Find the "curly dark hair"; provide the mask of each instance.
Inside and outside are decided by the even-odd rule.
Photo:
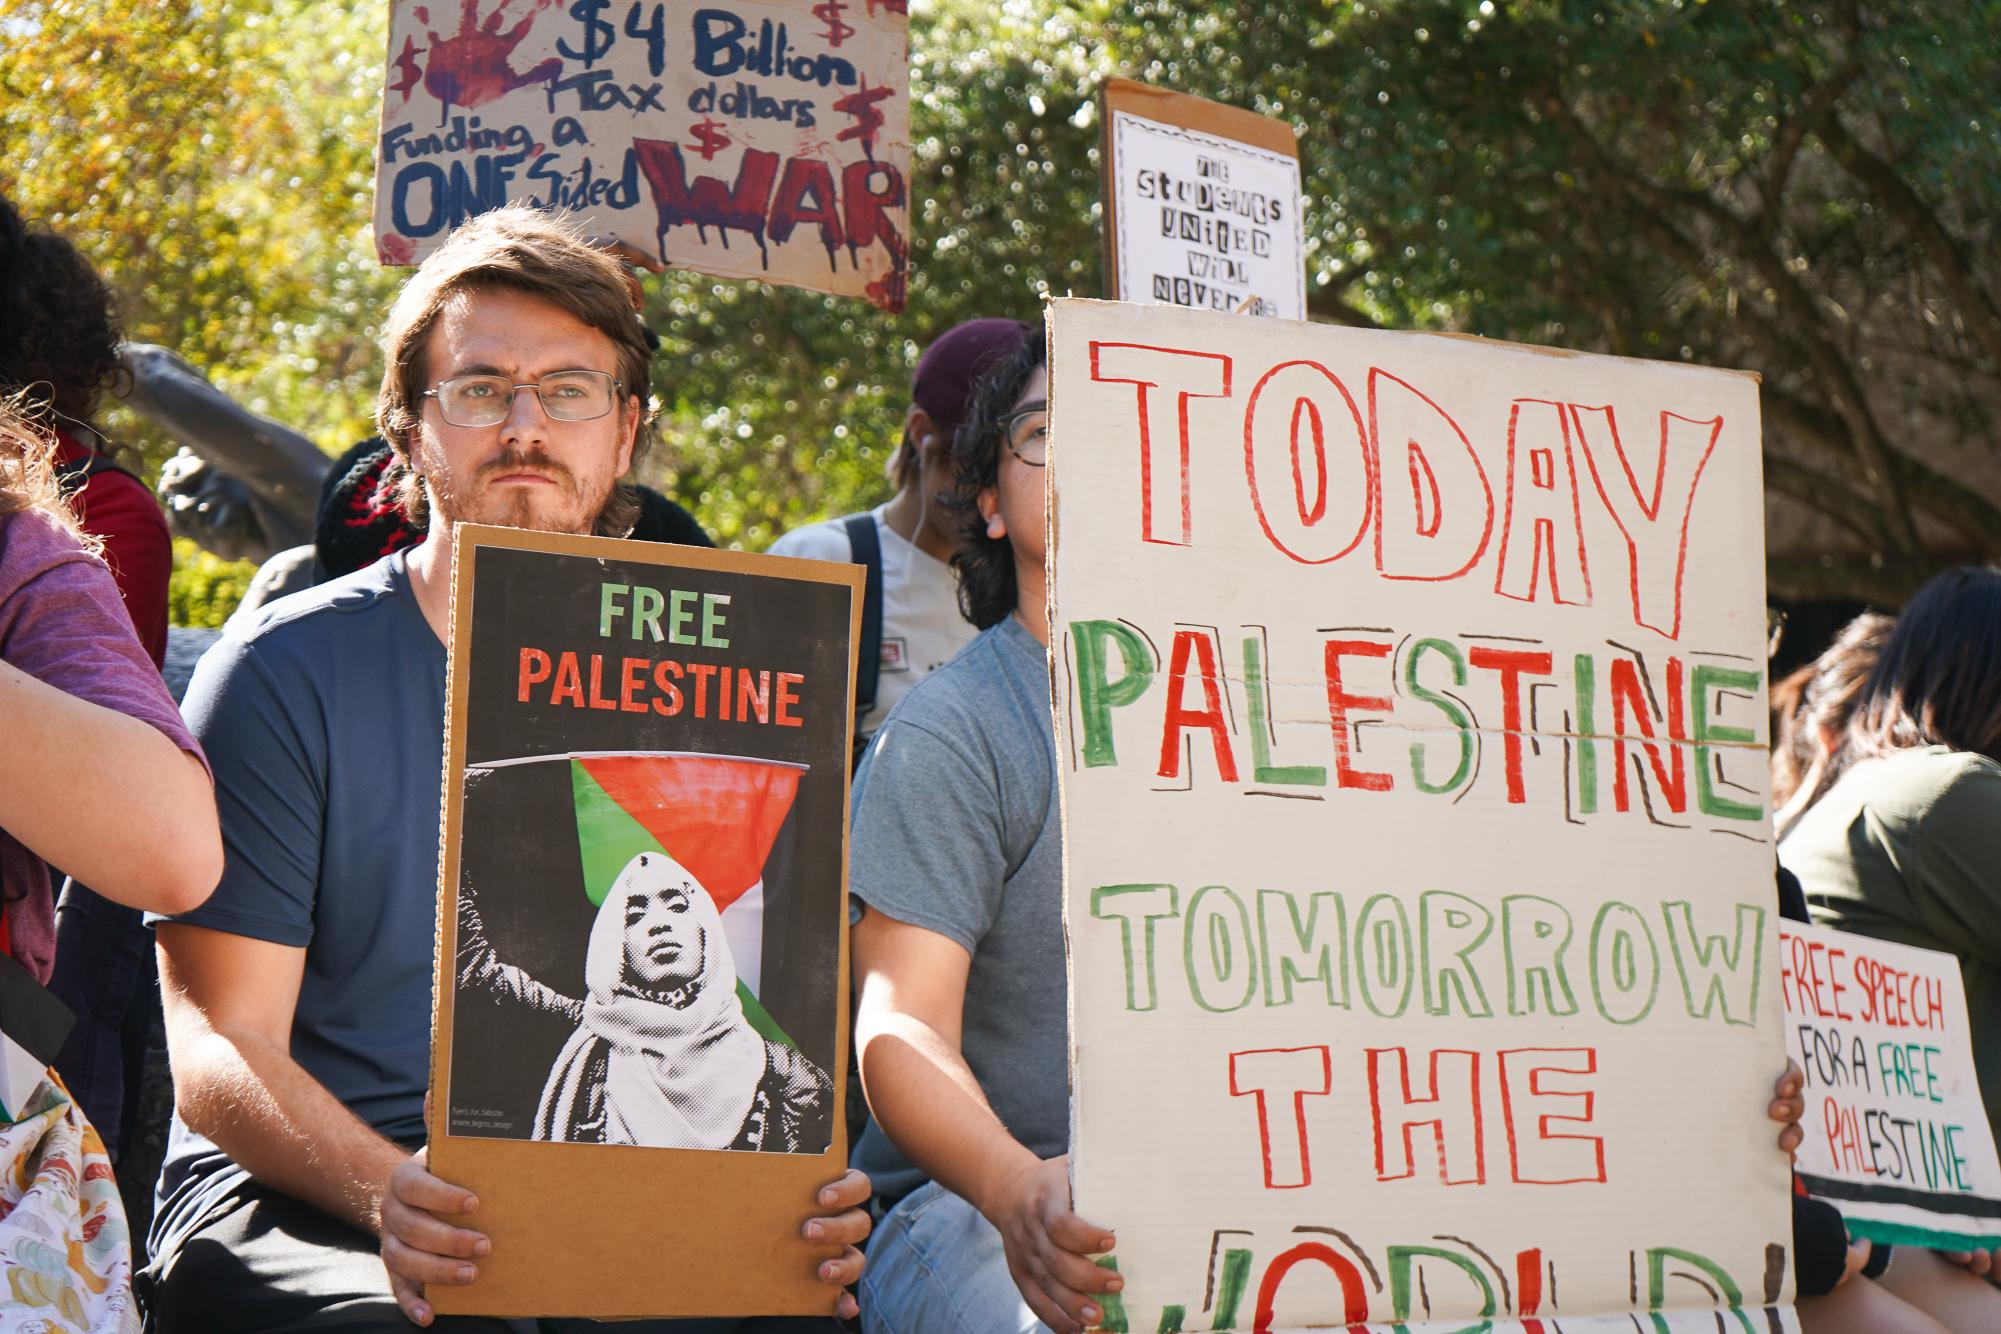
[[[26,223],[10,201],[0,196],[0,387],[18,393],[24,410],[47,409],[72,423],[90,423],[103,392],[124,374],[117,354],[122,337],[110,289],[95,269],[64,237]]]
[[[945,502],[958,521],[959,540],[950,562],[958,576],[960,606],[967,619],[984,631],[1015,612],[1018,595],[1012,547],[1008,538],[991,538],[977,504],[981,492],[996,486],[1003,447],[1001,421],[1019,397],[1036,369],[1045,363],[1046,341],[1037,329],[983,377],[973,391],[968,413],[955,435],[952,453],[956,481]]]

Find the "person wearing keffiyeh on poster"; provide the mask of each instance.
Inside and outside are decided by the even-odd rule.
[[[794,1048],[760,1035],[747,1020],[737,997],[737,976],[720,916],[708,891],[671,857],[642,852],[622,872],[595,917],[586,960],[587,997],[581,1024],[558,1056],[536,1114],[534,1139],[702,1149],[819,1153],[831,1139],[832,1086],[828,1076]]]

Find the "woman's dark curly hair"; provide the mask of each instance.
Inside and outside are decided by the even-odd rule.
[[[1038,329],[991,369],[975,386],[967,417],[958,428],[952,447],[956,481],[945,502],[958,520],[959,540],[951,561],[959,580],[959,601],[964,616],[983,631],[1014,613],[1018,597],[1012,546],[1008,539],[990,537],[977,505],[980,493],[996,485],[1003,450],[1002,421],[1046,356],[1045,339]]]
[[[11,202],[0,196],[0,388],[18,392],[23,409],[53,409],[58,425],[90,422],[102,394],[122,373],[117,351],[123,336],[114,313],[112,292],[93,267],[64,237],[27,225]]]

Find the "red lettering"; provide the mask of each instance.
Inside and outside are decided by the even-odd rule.
[[[552,705],[568,702],[574,707],[583,708],[585,704],[577,656],[574,652],[563,652],[557,662],[550,700]]]
[[[776,675],[775,725],[786,727],[801,727],[804,721],[793,712],[798,704],[797,687],[803,683],[804,678],[802,674],[790,672],[781,672]]]
[[[1697,487],[1723,428],[1722,416],[1700,421],[1665,411],[1660,412],[1660,438],[1650,487],[1643,491],[1622,441],[1612,406],[1567,405],[1598,493],[1625,539],[1629,560],[1631,598],[1635,622],[1652,628],[1671,639],[1678,638],[1681,620],[1683,578],[1687,561],[1688,527]],[[1626,486],[1606,482],[1615,456]]]
[[[1191,541],[1192,517],[1189,477],[1189,402],[1195,398],[1228,398],[1231,392],[1231,359],[1227,356],[1134,344],[1093,342],[1090,346],[1092,380],[1103,383],[1134,384],[1141,470],[1142,538],[1147,541],[1186,546]],[[1158,516],[1156,502],[1164,485],[1179,488]]]
[[[1327,1096],[1331,1091],[1331,1050],[1324,1045],[1299,1048],[1249,1050],[1229,1054],[1229,1091],[1232,1097],[1254,1096],[1266,1189],[1284,1189],[1308,1186],[1312,1178],[1303,1100],[1308,1096]],[[1281,1099],[1290,1105],[1290,1120],[1274,1135],[1271,1121],[1273,1102]]]
[[[1614,807],[1621,812],[1629,810],[1626,719],[1629,713],[1645,740],[1638,742],[1669,809],[1677,814],[1686,810],[1685,750],[1680,744],[1668,746],[1671,763],[1664,766],[1655,731],[1652,712],[1643,693],[1635,664],[1628,658],[1615,658],[1611,664],[1610,681],[1614,738]],[[1667,736],[1671,742],[1685,742],[1683,668],[1681,659],[1671,656],[1667,659]]]
[[[1472,568],[1486,549],[1493,527],[1492,491],[1478,457],[1463,430],[1436,402],[1407,382],[1378,368],[1371,368],[1368,386],[1371,452],[1375,461],[1376,561],[1378,570],[1387,578],[1438,581],[1456,579]],[[1385,478],[1406,473],[1410,476],[1409,502],[1404,504],[1405,489],[1389,485]],[[1448,485],[1439,487],[1438,472],[1444,471]],[[1444,497],[1457,497],[1449,507]]]
[[[1550,600],[1559,603],[1590,605],[1592,591],[1581,516],[1571,431],[1562,405],[1551,401],[1523,399],[1512,404],[1508,430],[1507,483],[1495,592],[1520,601],[1535,601],[1542,578],[1546,576]],[[1554,466],[1553,453],[1560,446],[1564,460],[1561,471]],[[1525,460],[1529,469],[1526,486],[1522,474]]]
[[[769,234],[773,242],[782,244],[788,241],[800,222],[811,222],[818,227],[822,244],[831,259],[844,240],[831,167],[818,158],[792,157],[787,160],[771,201],[769,216]]]
[[[619,707],[616,700],[605,697],[602,692],[602,678],[603,660],[602,655],[594,654],[590,657],[589,697],[589,706],[594,709],[615,710]]]
[[[740,668],[737,697],[737,713],[739,721],[750,722],[755,714],[755,722],[769,723],[771,693],[771,673],[767,671],[757,672],[754,685],[751,671]]]
[[[1191,725],[1209,730],[1218,771],[1224,782],[1238,782],[1219,690],[1217,662],[1212,638],[1205,631],[1177,630],[1172,647],[1159,776],[1174,779],[1180,774],[1181,738],[1183,730]],[[1198,658],[1205,708],[1198,710],[1188,709],[1183,702],[1191,647]]]
[[[1349,719],[1349,710],[1355,707],[1387,712],[1392,703],[1388,697],[1347,694],[1343,681],[1341,658],[1351,656],[1380,659],[1390,655],[1391,645],[1374,641],[1328,640],[1324,647],[1324,664],[1338,784],[1341,788],[1386,791],[1393,787],[1393,777],[1387,773],[1352,769],[1349,761],[1353,726]]]
[[[518,680],[518,702],[530,703],[533,686],[549,679],[552,671],[552,662],[548,653],[538,649],[524,647],[520,652]]]
[[[645,679],[650,663],[648,659],[625,657],[622,663],[619,708],[623,711],[643,713],[648,711],[648,704],[635,698],[645,688]]]
[[[1475,647],[1469,650],[1468,661],[1474,667],[1497,671],[1501,679],[1503,710],[1503,736],[1508,803],[1521,804],[1526,801],[1523,771],[1521,677],[1526,674],[1547,675],[1551,673],[1552,657],[1550,653]]]
[[[1345,1322],[1351,1325],[1360,1325],[1368,1319],[1368,1300],[1361,1273],[1354,1264],[1324,1243],[1311,1241],[1297,1244],[1275,1257],[1260,1282],[1254,1315],[1253,1334],[1270,1334],[1276,1317],[1276,1301],[1279,1289],[1288,1273],[1299,1263],[1310,1261],[1326,1266],[1335,1276],[1342,1290]]]
[[[1321,364],[1304,360],[1279,363],[1260,379],[1249,397],[1245,418],[1245,466],[1253,504],[1263,531],[1274,547],[1301,564],[1325,564],[1346,555],[1362,542],[1372,513],[1376,463],[1359,409],[1342,382]],[[1328,431],[1337,431],[1341,463],[1338,471],[1328,452]],[[1330,501],[1341,507],[1330,512]]]
[[[1582,1128],[1592,1123],[1595,1096],[1591,1091],[1548,1088],[1546,1075],[1595,1075],[1598,1061],[1594,1047],[1511,1049],[1497,1053],[1512,1180],[1519,1183],[1562,1184],[1606,1181],[1604,1141],[1601,1136],[1551,1132],[1556,1123]],[[1562,1104],[1576,1108],[1575,1115],[1536,1110]],[[1518,1134],[1518,1125],[1533,1116],[1533,1134]]]
[[[1429,1077],[1422,1097],[1412,1090],[1409,1055],[1403,1048],[1368,1048],[1366,1054],[1375,1150],[1375,1166],[1379,1181],[1413,1178],[1416,1170],[1415,1133],[1428,1128],[1436,1142],[1439,1179],[1446,1185],[1480,1184],[1485,1182],[1482,1120],[1477,1052],[1452,1049],[1433,1050],[1429,1056]],[[1401,1093],[1384,1090],[1383,1067],[1394,1060]],[[1392,1159],[1386,1127],[1401,1146],[1400,1154]]]
[[[663,660],[657,664],[654,670],[655,683],[662,697],[656,697],[652,702],[652,707],[655,712],[665,716],[673,716],[679,713],[683,705],[683,697],[677,682],[680,675],[680,665],[670,660]]]
[[[685,670],[695,679],[695,705],[693,713],[694,718],[704,718],[708,716],[706,707],[707,689],[710,679],[717,670],[713,664],[688,664]]]
[[[769,200],[779,171],[779,154],[757,148],[744,151],[734,184],[726,187],[720,178],[701,176],[690,182],[679,144],[635,138],[631,146],[655,202],[658,230],[663,237],[675,226],[692,224],[699,228],[737,229],[751,233],[762,243]]]
[[[857,159],[843,168],[842,195],[848,246],[852,255],[858,248],[880,241],[893,257],[901,259],[905,251],[904,242],[887,210],[906,208],[905,182],[902,173],[885,163]]]

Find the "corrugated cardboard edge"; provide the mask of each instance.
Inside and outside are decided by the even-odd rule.
[[[542,552],[683,568],[783,577],[846,586],[850,595],[847,699],[852,699],[865,572],[858,566],[639,541],[581,537],[461,524],[455,529],[433,1002],[432,1059],[427,1124],[432,1172],[479,1195],[479,1211],[458,1221],[487,1233],[494,1246],[470,1287],[430,1286],[424,1295],[439,1314],[619,1318],[833,1314],[839,1293],[815,1277],[819,1264],[842,1253],[840,1246],[808,1243],[800,1234],[818,1189],[846,1171],[847,1137],[843,1088],[850,1039],[847,813],[851,780],[843,763],[835,1085],[835,1127],[829,1150],[821,1156],[692,1151],[452,1137],[446,1133],[464,751],[474,567],[481,548]],[[852,753],[853,712],[847,709],[842,757]]]

